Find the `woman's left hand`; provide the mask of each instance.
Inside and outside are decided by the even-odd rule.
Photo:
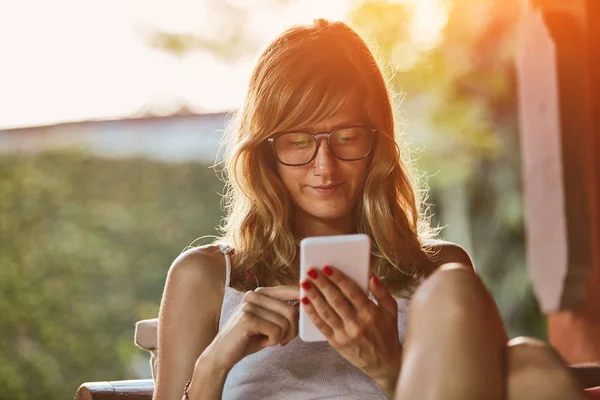
[[[308,275],[301,283],[305,295],[302,299],[304,310],[314,324],[325,336],[330,344],[346,359],[376,381],[388,395],[394,390],[400,369],[402,354],[402,347],[399,340],[397,321],[398,317],[397,302],[374,274],[369,281],[369,288],[379,304],[372,302],[365,292],[348,277],[333,267],[328,266],[320,270],[314,268],[308,271]]]

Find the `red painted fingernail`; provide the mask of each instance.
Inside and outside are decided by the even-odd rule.
[[[376,283],[374,284],[378,286],[380,285],[380,281],[378,277],[376,275],[372,275],[374,283]]]
[[[309,290],[311,289],[311,285],[309,281],[303,281],[301,284],[302,288],[305,290]]]
[[[303,297],[301,300],[304,305],[310,304],[309,303],[309,299],[307,297]]]
[[[323,269],[323,271],[327,276],[331,276],[333,273],[333,271],[331,267],[327,266],[326,265]]]
[[[316,279],[318,276],[318,274],[316,270],[312,269],[308,271],[309,278],[310,276],[312,279]]]

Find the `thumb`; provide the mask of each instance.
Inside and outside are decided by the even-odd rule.
[[[379,304],[382,308],[397,317],[398,310],[398,306],[396,301],[384,285],[383,285],[374,273],[369,280],[369,284],[370,290],[373,295]]]

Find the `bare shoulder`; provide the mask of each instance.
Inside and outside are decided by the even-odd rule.
[[[473,264],[471,258],[467,252],[467,251],[457,244],[447,241],[430,239],[423,242],[423,246],[429,255],[429,259],[425,268],[425,272],[427,276],[429,275],[442,265],[450,263],[459,263],[473,269]]]
[[[226,275],[225,260],[218,246],[204,246],[186,250],[175,259],[169,269],[162,301],[160,314],[169,309],[177,309],[176,314],[185,310],[192,312],[203,314],[213,323],[219,319]]]
[[[225,280],[225,260],[218,246],[203,246],[186,250],[177,257],[173,262],[169,270],[169,277],[172,279],[181,280],[185,282],[196,283],[200,282],[217,284]]]

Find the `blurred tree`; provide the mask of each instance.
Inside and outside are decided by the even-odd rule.
[[[78,385],[85,381],[134,378],[133,360],[145,353],[133,346],[133,328],[137,320],[156,317],[167,270],[171,262],[195,237],[213,232],[221,217],[219,205],[222,184],[207,166],[193,163],[169,164],[143,159],[105,159],[78,153],[44,153],[34,156],[0,156],[0,338],[0,400],[72,398]]]
[[[257,5],[255,1],[246,3],[232,0],[213,0],[203,2],[206,15],[211,15],[212,27],[200,26],[198,30],[193,32],[173,32],[161,29],[147,28],[140,30],[140,34],[146,39],[150,46],[170,53],[178,57],[182,57],[193,52],[208,52],[217,56],[223,60],[234,61],[246,56],[255,54],[261,44],[261,38],[256,37],[249,28],[247,21],[251,8],[284,6],[294,0],[262,0]]]
[[[361,2],[349,17],[353,24],[366,37],[372,38],[385,60],[383,64],[393,89],[404,94],[402,117],[408,116],[407,131],[410,142],[424,150],[419,153],[418,166],[430,175],[431,203],[435,204],[436,220],[446,227],[442,235],[467,247],[474,259],[477,268],[499,304],[506,325],[511,336],[524,334],[545,337],[545,321],[536,304],[527,273],[525,258],[519,145],[518,140],[516,87],[513,61],[517,43],[517,32],[522,4],[517,0],[486,0],[475,2],[464,0],[449,0],[443,3],[447,8],[447,22],[442,30],[439,42],[430,48],[420,49],[406,29],[414,16],[414,8],[410,4],[377,0]],[[414,60],[408,67],[405,59]]]

